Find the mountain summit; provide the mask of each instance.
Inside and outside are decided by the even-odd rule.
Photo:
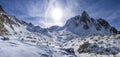
[[[98,34],[102,35],[106,35],[117,34],[118,33],[117,29],[111,26],[106,20],[101,18],[97,19],[96,19],[89,17],[88,13],[86,11],[82,11],[84,12],[81,14],[81,17],[80,15],[73,17],[67,21],[67,22],[64,27],[64,29],[68,29],[67,30],[79,35],[83,36],[86,35],[84,36],[89,35],[100,35]]]

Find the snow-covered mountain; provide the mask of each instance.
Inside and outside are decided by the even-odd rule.
[[[13,32],[17,32],[15,30],[16,26],[18,27],[22,27],[22,26],[26,27],[25,29],[31,32],[35,32],[44,34],[44,35],[48,33],[50,31],[60,31],[64,30],[69,31],[73,33],[81,36],[94,35],[108,35],[115,34],[119,33],[116,28],[111,26],[107,21],[101,18],[97,19],[96,19],[89,17],[90,16],[86,13],[88,12],[83,11],[83,12],[81,16],[80,15],[70,18],[63,27],[55,26],[53,26],[49,28],[42,28],[39,26],[35,26],[31,23],[28,23],[24,21],[18,19],[14,16],[8,15],[2,8],[1,6],[0,9],[0,19],[1,17],[0,21],[1,25],[1,31],[0,29],[1,33],[0,32],[1,36],[3,34],[5,34],[5,32],[9,32],[9,33]]]
[[[81,16],[79,15],[72,18],[68,20],[64,27],[62,28],[72,32],[81,36],[94,35],[106,35],[117,34],[118,33],[117,29],[116,29],[110,25],[107,21],[101,18],[97,19],[92,18],[86,13],[88,12],[83,11],[82,15]]]
[[[33,57],[96,57],[94,56],[103,57],[115,57],[113,56],[119,57],[120,55],[120,37],[119,33],[120,33],[117,29],[113,27],[105,20],[101,18],[100,19],[96,19],[89,17],[89,15],[84,11],[80,17],[80,15],[70,18],[63,27],[55,26],[53,26],[49,28],[42,28],[39,26],[34,26],[34,24],[23,21],[16,18],[15,16],[9,15],[5,12],[1,6],[0,7],[0,56],[3,57],[28,57],[26,56]]]

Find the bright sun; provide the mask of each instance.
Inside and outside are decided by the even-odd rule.
[[[51,16],[54,21],[56,21],[60,22],[63,15],[62,9],[58,8],[54,8],[51,13]]]

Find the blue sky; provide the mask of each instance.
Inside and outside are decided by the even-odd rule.
[[[52,6],[52,8],[56,7],[60,7],[63,11],[63,14],[62,21],[64,25],[66,21],[70,18],[76,15],[80,15],[83,10],[84,12],[84,10],[88,12],[90,16],[96,18],[96,19],[101,18],[105,19],[113,26],[118,27],[116,28],[120,29],[120,0],[0,0],[0,5],[2,5],[5,11],[8,12],[8,13],[13,15],[22,20],[24,20],[28,22],[32,22],[33,24],[40,25],[42,27],[50,27],[45,24],[47,24],[52,23],[52,19],[50,18],[49,17],[50,14],[49,13]]]

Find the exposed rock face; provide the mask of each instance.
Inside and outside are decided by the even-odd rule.
[[[86,11],[82,11],[84,12],[82,13],[80,21],[86,22],[84,23],[90,22],[89,18],[90,20],[90,18]]]
[[[118,32],[116,28],[115,27],[111,27],[110,30],[112,33],[117,34]]]
[[[0,21],[1,25],[0,23],[1,28],[0,26],[1,32],[1,34],[0,35],[1,35],[7,32],[7,30],[4,25],[5,24],[9,24],[9,25],[13,31],[14,29],[12,25],[14,22],[10,19],[9,19],[7,15],[3,14],[1,14],[0,17]]]
[[[0,35],[3,35],[6,31],[7,33],[7,31],[4,26],[3,23],[2,17],[0,15]]]
[[[100,31],[102,27],[101,27],[99,23],[96,23],[95,26],[97,31]]]
[[[86,13],[88,12],[83,11],[82,15],[81,16],[80,22],[83,22],[84,23],[83,27],[86,31],[87,30],[89,29],[89,25],[88,25],[90,21],[90,18],[88,14]]]
[[[105,28],[106,29],[110,28],[111,27],[109,23],[105,20],[100,18],[100,19],[97,20],[99,24]]]

